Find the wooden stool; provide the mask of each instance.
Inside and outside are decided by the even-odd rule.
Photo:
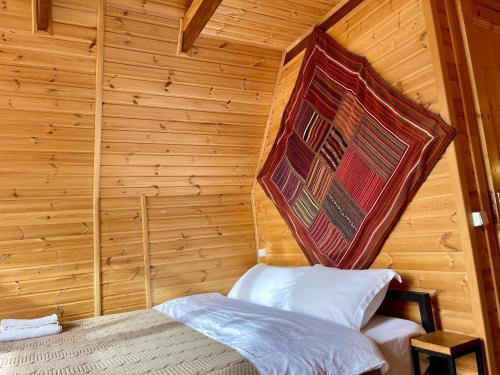
[[[455,334],[442,331],[437,331],[410,339],[414,371],[416,375],[421,375],[420,366],[419,353],[424,353],[430,355],[432,364],[432,357],[441,358],[447,360],[448,364],[449,374],[453,375],[457,374],[456,370],[455,359],[471,353],[475,353],[478,371],[478,375],[484,375],[485,373],[481,343],[479,338]]]

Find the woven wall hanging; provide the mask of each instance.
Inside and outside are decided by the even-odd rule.
[[[307,49],[297,82],[283,115],[281,126],[269,156],[258,176],[259,181],[268,196],[275,204],[310,262],[346,269],[361,269],[369,267],[382,248],[384,242],[406,207],[455,135],[455,129],[448,125],[438,116],[400,94],[379,76],[365,59],[347,51],[319,29],[315,29]]]

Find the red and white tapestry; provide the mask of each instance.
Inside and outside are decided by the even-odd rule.
[[[366,59],[348,52],[320,30],[316,28],[308,46],[298,79],[290,100],[284,112],[280,129],[270,154],[259,174],[258,179],[269,198],[274,202],[310,262],[346,269],[366,269],[378,254],[386,238],[404,210],[455,135],[455,130],[434,114],[398,93],[375,72]]]

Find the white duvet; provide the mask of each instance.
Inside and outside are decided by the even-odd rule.
[[[356,375],[376,369],[386,370],[388,365],[371,339],[356,331],[345,327],[300,314],[257,305],[242,301],[227,298],[219,294],[211,293],[180,298],[158,305],[155,309],[176,319],[211,338],[236,350],[253,364],[261,375],[281,374],[300,375],[315,374]]]

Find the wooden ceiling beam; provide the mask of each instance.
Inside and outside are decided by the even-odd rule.
[[[184,18],[182,27],[181,52],[188,52],[191,48],[207,23],[208,23],[222,1],[223,0],[193,0]]]
[[[32,0],[33,16],[33,32],[40,31],[49,31],[51,26],[52,12],[52,0]]]
[[[343,0],[323,17],[315,26],[326,32],[360,4],[361,4],[363,0]],[[307,33],[290,47],[287,51],[284,60],[284,65],[285,65],[302,52],[308,45],[313,29],[310,29]]]

